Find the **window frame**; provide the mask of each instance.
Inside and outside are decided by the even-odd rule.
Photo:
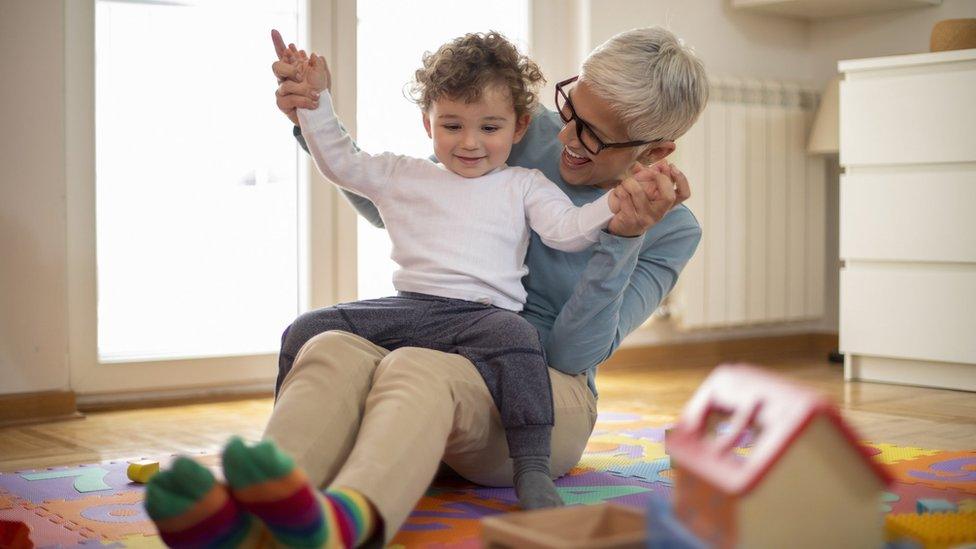
[[[68,344],[67,353],[71,389],[76,392],[80,406],[102,402],[178,395],[269,392],[277,373],[277,353],[104,362],[98,358],[95,187],[95,0],[65,2],[65,150],[67,229]],[[355,237],[355,212],[319,174],[304,153],[298,155],[299,301],[301,310],[326,306],[355,295]],[[307,0],[299,3],[299,15],[305,23],[295,43],[304,43],[327,57],[337,77],[336,105],[351,131],[355,131],[355,0]],[[275,88],[269,73],[268,101]],[[274,56],[268,36],[268,59]],[[352,44],[352,58],[346,50]],[[294,139],[286,133],[281,139]]]

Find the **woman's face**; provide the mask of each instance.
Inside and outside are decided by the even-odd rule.
[[[564,146],[560,159],[560,174],[565,182],[570,185],[583,185],[611,187],[624,178],[630,166],[643,154],[642,162],[655,161],[666,156],[669,151],[657,155],[658,147],[648,151],[649,146],[641,146],[625,148],[604,148],[596,156],[588,152],[578,140],[575,121],[569,121],[558,134],[558,139]],[[623,142],[630,141],[624,124],[605,100],[595,94],[586,81],[580,79],[568,92],[572,106],[577,116],[583,119],[605,143]]]

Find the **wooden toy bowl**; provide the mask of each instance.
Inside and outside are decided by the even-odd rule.
[[[608,504],[565,507],[503,514],[482,519],[482,535],[484,547],[488,549],[514,548],[525,549],[642,549],[646,542],[646,527],[644,514],[637,509]]]
[[[930,51],[934,52],[954,50],[976,48],[976,18],[963,18],[961,19],[949,19],[941,21],[935,24],[932,30],[930,40]]]

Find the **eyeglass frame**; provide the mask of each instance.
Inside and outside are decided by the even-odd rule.
[[[560,118],[567,124],[572,121],[576,121],[576,131],[577,137],[581,145],[590,153],[597,156],[603,149],[610,148],[626,148],[651,144],[664,141],[664,137],[648,141],[633,141],[613,143],[606,143],[597,135],[592,126],[579,116],[576,112],[569,94],[563,91],[563,87],[579,80],[579,75],[567,79],[555,84],[555,104],[559,113]],[[582,133],[586,128],[597,142],[598,146],[596,151],[592,151],[583,140]],[[560,99],[560,95],[564,100],[566,105],[569,109],[571,115],[568,120],[559,107]]]

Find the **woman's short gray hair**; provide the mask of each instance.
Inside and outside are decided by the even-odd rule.
[[[630,140],[675,140],[686,132],[694,123],[707,102],[709,86],[703,64],[689,47],[668,30],[656,26],[627,31],[616,35],[595,49],[583,62],[580,77],[621,116],[628,130]]]

